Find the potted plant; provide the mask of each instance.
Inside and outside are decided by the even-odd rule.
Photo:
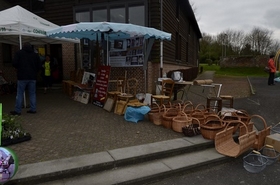
[[[2,117],[2,139],[1,146],[5,146],[18,143],[21,142],[26,141],[31,139],[31,135],[28,133],[24,131],[20,123],[20,117],[18,116],[3,114]]]

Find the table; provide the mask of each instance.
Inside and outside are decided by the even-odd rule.
[[[173,100],[177,100],[177,93],[181,90],[183,90],[183,94],[191,92],[190,90],[192,86],[197,86],[204,88],[202,90],[203,92],[205,88],[208,88],[213,91],[215,97],[219,97],[220,95],[222,84],[210,83],[212,84],[203,84],[195,85],[194,82],[195,81],[183,81],[179,82],[175,82],[173,90]],[[158,82],[160,82],[165,79],[171,79],[169,78],[158,78]],[[200,95],[196,93],[194,91],[193,93],[198,95]],[[208,93],[205,98],[210,95]],[[216,91],[216,86],[218,89],[218,91]]]
[[[176,82],[174,83],[173,94],[173,100],[177,100],[177,96],[178,92],[179,91],[183,89],[183,96],[185,92],[185,88],[189,86],[189,87],[194,84],[193,83],[192,81],[183,81],[181,82]]]

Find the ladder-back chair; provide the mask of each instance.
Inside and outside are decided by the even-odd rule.
[[[164,79],[166,80],[162,80],[162,87],[160,95],[151,95],[151,99],[150,104],[152,108],[154,102],[158,103],[161,107],[161,105],[167,103],[171,101],[172,93],[173,95],[174,84],[175,82],[173,80],[169,79]]]

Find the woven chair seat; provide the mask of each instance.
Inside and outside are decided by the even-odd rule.
[[[161,95],[152,95],[153,98],[158,98],[167,99],[171,98],[169,96]]]

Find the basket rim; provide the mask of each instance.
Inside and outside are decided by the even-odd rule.
[[[258,167],[262,167],[268,163],[268,159],[265,157],[259,154],[255,154],[249,153],[249,154],[243,157],[243,162],[251,166]],[[261,164],[253,164],[249,162],[246,161],[247,158],[254,156],[260,157],[266,161],[261,162],[260,160],[259,162],[263,163]]]

